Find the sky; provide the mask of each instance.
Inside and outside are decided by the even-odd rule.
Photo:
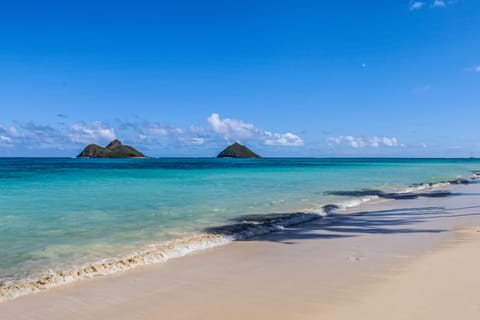
[[[89,142],[104,145],[117,138],[151,156],[162,157],[187,156],[214,156],[227,145],[236,141],[245,144],[261,155],[275,157],[459,157],[480,156],[480,0],[305,1],[301,0],[163,1],[97,1],[7,0],[0,2],[0,156],[75,156]]]

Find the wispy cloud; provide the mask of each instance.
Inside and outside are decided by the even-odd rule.
[[[373,137],[369,139],[370,146],[375,147],[375,148],[381,146],[381,145],[390,147],[394,147],[399,145],[397,139],[394,137]]]
[[[0,147],[9,147],[13,146],[13,142],[12,138],[0,134]]]
[[[475,65],[477,66],[473,66],[465,67],[464,70],[465,71],[467,72],[480,73],[480,65]]]
[[[294,134],[289,132],[281,134],[282,133],[274,133],[267,131],[265,131],[263,137],[260,137],[263,142],[265,145],[274,146],[303,146],[304,144],[303,140],[298,136]]]
[[[448,0],[450,1],[442,0],[435,0],[430,2],[422,1],[411,1],[409,7],[410,11],[418,10],[420,9],[429,7],[430,8],[443,8],[456,3],[457,2],[459,1],[455,0]]]
[[[415,1],[411,3],[409,8],[411,12],[412,11],[417,10],[422,8],[423,6],[424,8],[425,2]]]
[[[107,142],[112,140],[116,138],[115,130],[104,123],[99,121],[93,121],[95,122],[87,123],[83,122],[77,123],[71,126],[66,136],[73,142],[88,143],[98,143]]]
[[[128,123],[128,127],[134,130],[136,136],[129,138],[135,142],[137,138],[140,143],[148,145],[156,144],[160,144],[167,140],[171,143],[183,145],[201,145],[205,143],[207,139],[204,128],[193,126],[185,128],[180,128],[156,122],[149,122],[132,123]],[[120,127],[125,128],[125,123]]]
[[[29,121],[30,122],[20,122],[15,130],[17,134],[10,137],[14,138],[11,140],[18,143],[36,147],[37,148],[47,148],[52,146],[56,148],[60,147],[64,144],[65,140],[64,136],[60,130],[50,125],[40,124]]]
[[[430,91],[431,91],[432,87],[430,84],[427,84],[423,85],[413,88],[412,92],[417,93],[426,93]]]
[[[362,148],[369,147],[373,148],[384,147],[396,147],[401,145],[398,142],[397,138],[393,137],[381,137],[375,136],[368,138],[348,135],[348,136],[329,137],[327,140],[330,145],[341,145],[348,146],[354,148]]]
[[[8,126],[0,125],[0,134],[3,134],[4,136],[13,137],[18,135],[19,134],[17,130],[14,126]]]
[[[15,125],[9,126],[0,125],[0,130],[1,142],[0,146],[5,146],[6,144],[9,146],[21,145],[28,146],[33,146],[36,148],[43,148],[51,146],[58,147],[64,142],[64,137],[59,131],[59,130],[49,125],[37,124],[30,121],[28,122],[16,122]]]
[[[441,0],[436,0],[432,3],[432,7],[434,8],[445,7],[446,5],[445,1]]]
[[[90,123],[80,122],[67,127],[63,126],[57,127],[50,125],[36,123],[30,121],[26,122],[16,122],[11,126],[0,125],[0,145],[18,146],[28,148],[40,149],[44,148],[63,149],[71,147],[70,144],[89,143],[101,143],[115,139],[115,134],[114,129],[101,122],[97,121]]]
[[[217,113],[212,113],[206,120],[206,125],[202,126],[192,126],[181,128],[157,122],[146,121],[134,122],[121,122],[119,129],[124,135],[129,131],[133,133],[130,137],[131,141],[141,143],[146,145],[151,144],[159,144],[167,142],[175,144],[196,146],[206,144],[221,144],[235,142],[253,142],[268,146],[303,146],[303,140],[297,135],[290,132],[282,133],[278,133],[260,129],[254,125],[239,119],[223,118]]]
[[[12,141],[12,139],[11,138],[6,136],[0,135],[0,141],[6,143],[11,143]]]
[[[99,121],[79,121],[72,124],[48,125],[31,122],[15,122],[12,126],[0,125],[0,147],[18,147],[34,149],[42,148],[63,149],[70,149],[77,148],[90,143],[104,144],[116,138],[121,138],[124,142],[156,149],[166,146],[172,147],[199,146],[207,144],[214,146],[224,145],[225,141],[230,142],[237,141],[259,145],[292,147],[304,145],[303,140],[297,135],[290,132],[280,133],[259,129],[254,125],[238,119],[222,118],[216,113],[212,113],[203,125],[193,125],[182,128],[154,121],[125,121],[117,120],[113,126],[105,122]]]
[[[348,136],[341,136],[337,137],[330,137],[327,139],[329,144],[332,145],[340,145],[345,144],[343,145],[348,145],[354,148],[362,148],[366,146],[366,143],[364,139],[360,137]]]

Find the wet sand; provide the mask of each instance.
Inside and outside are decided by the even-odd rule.
[[[480,239],[474,226],[480,226],[480,184],[448,187],[457,195],[443,198],[426,198],[386,201],[357,207],[348,212],[288,228],[282,231],[204,251],[160,264],[140,267],[132,271],[78,282],[0,304],[0,319],[248,319],[340,319],[344,318],[371,319],[441,319],[453,315],[461,319],[479,319],[480,309],[475,289],[478,285],[474,272],[479,269],[479,259],[474,254],[480,246]]]

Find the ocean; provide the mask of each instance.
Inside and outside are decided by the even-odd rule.
[[[297,158],[232,159],[194,158],[100,159],[42,158],[0,158],[0,300],[42,290],[60,284],[85,278],[129,269],[137,265],[160,262],[197,250],[226,243],[237,238],[277,230],[286,225],[326,215],[325,205],[332,204],[349,207],[377,198],[378,192],[405,192],[427,187],[423,183],[435,183],[471,176],[472,172],[480,168],[480,159],[364,159],[342,158],[337,159]]]

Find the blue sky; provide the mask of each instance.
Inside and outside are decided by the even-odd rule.
[[[230,142],[240,141],[265,156],[471,156],[480,156],[480,137],[478,126],[480,115],[480,0],[376,1],[110,1],[18,1],[0,1],[0,156],[75,156],[86,143],[106,144],[111,138],[118,138],[153,156],[213,156]]]

